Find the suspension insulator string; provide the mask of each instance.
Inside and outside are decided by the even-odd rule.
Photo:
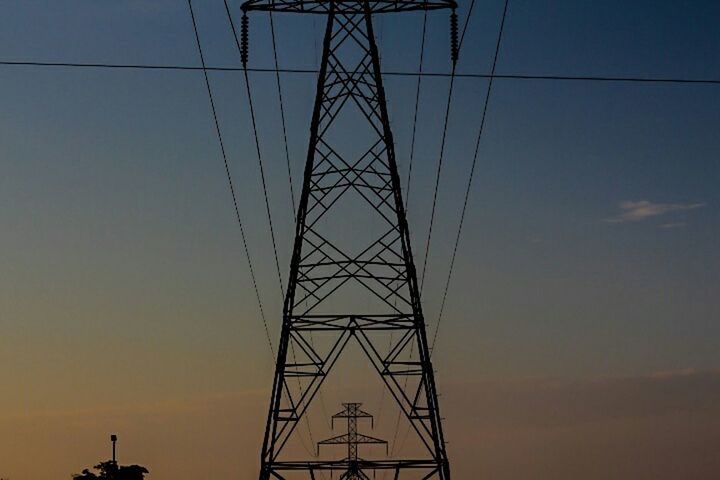
[[[453,9],[450,18],[451,49],[451,59],[454,67],[457,62],[459,57],[458,25],[458,16],[455,9]]]
[[[248,24],[249,22],[248,17],[244,11],[241,21],[241,60],[244,68],[247,68],[248,56]]]

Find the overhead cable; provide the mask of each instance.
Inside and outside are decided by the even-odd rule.
[[[477,161],[480,143],[484,129],[489,101],[493,84],[492,77],[489,82],[484,101],[484,104],[472,162],[459,223],[455,241],[448,274],[445,285],[437,322],[435,326],[432,343],[430,349],[430,356],[434,351],[439,329],[441,323],[445,305],[454,267],[457,252],[462,232]],[[505,0],[492,64],[491,75],[494,74],[497,64],[508,7],[509,0]]]
[[[406,186],[405,208],[407,211],[409,202],[412,173],[413,162],[415,151],[417,124],[422,79],[422,75],[418,75],[416,84],[415,101],[411,139],[411,144],[409,158],[408,172]],[[427,20],[427,11],[424,11],[421,36],[421,41],[419,57],[418,73],[422,73],[423,70],[425,47]]]
[[[224,164],[226,175],[232,198],[236,217],[240,229],[242,241],[246,257],[264,328],[271,354],[273,358],[275,357],[274,350],[267,323],[261,298],[259,292],[254,270],[239,209],[233,181],[229,166],[221,130],[218,119],[213,95],[207,71],[203,68],[204,79],[211,108],[216,132]],[[188,5],[191,16],[198,51],[202,65],[205,66],[205,61],[191,0],[188,0]]]
[[[284,290],[279,260],[272,216],[269,202],[269,198],[261,149],[253,100],[249,78],[247,70],[244,70],[244,75],[247,97],[254,137],[255,148],[260,172],[264,198],[274,256],[280,291],[281,300],[284,299]],[[232,17],[229,8],[227,0],[223,0],[235,43],[242,58],[242,49]]]
[[[608,82],[613,83],[687,84],[708,85],[720,85],[720,79],[706,78],[656,77],[647,76],[643,77],[597,75],[526,74],[513,74],[469,73],[455,72],[455,78],[480,79],[556,81]],[[207,66],[204,70],[202,66],[177,65],[105,63],[23,61],[0,60],[0,66],[97,69],[174,71],[243,72],[243,67],[215,66]],[[319,70],[315,68],[253,68],[247,67],[247,71],[251,73],[312,74],[318,74]],[[381,73],[385,76],[420,77],[441,77],[449,78],[453,74],[444,72],[421,72],[388,70]]]

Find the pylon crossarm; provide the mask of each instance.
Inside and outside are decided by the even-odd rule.
[[[415,460],[367,460],[357,459],[357,465],[360,469],[371,470],[394,470],[399,468],[406,469],[416,469],[431,470],[434,474],[438,466],[437,462],[433,460],[423,460],[419,459]],[[350,466],[350,462],[346,459],[341,460],[313,461],[281,461],[273,463],[273,468],[279,471],[307,471],[311,470],[320,471],[347,471]]]
[[[355,0],[336,0],[332,1],[322,0],[249,0],[242,5],[243,11],[265,11],[316,14],[327,14],[330,10],[330,4],[334,2],[334,12],[340,14],[365,14],[365,7],[364,2]],[[377,0],[372,2],[372,13],[388,13],[427,10],[434,10],[455,8],[457,4],[452,0]]]
[[[333,419],[346,418],[357,418],[359,419],[364,418],[368,418],[372,419],[374,417],[368,413],[358,409],[355,413],[350,413],[346,411],[340,412],[332,416]]]
[[[380,444],[387,445],[388,442],[384,440],[377,438],[358,433],[355,442],[359,444]]]
[[[327,446],[338,445],[344,445],[351,443],[358,445],[362,444],[367,445],[384,445],[387,447],[388,443],[387,441],[380,439],[361,434],[356,434],[352,440],[348,434],[341,435],[324,440],[317,443],[318,447],[318,453],[320,452],[319,447],[323,445]]]
[[[395,315],[298,315],[291,317],[293,325],[294,331],[316,331],[345,330],[351,328],[356,328],[371,331],[384,331],[399,330],[406,331],[415,325],[412,314],[397,314]]]
[[[328,445],[345,444],[349,442],[350,438],[348,434],[343,434],[335,437],[334,437],[318,442],[318,445]]]

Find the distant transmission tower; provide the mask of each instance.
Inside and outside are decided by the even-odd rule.
[[[358,419],[370,419],[372,423],[372,415],[360,410],[361,403],[343,403],[344,410],[332,416],[333,429],[335,419],[347,419],[347,433],[318,442],[318,454],[321,445],[346,445],[347,449],[347,456],[344,460],[348,463],[348,468],[345,473],[340,476],[338,480],[369,480],[369,477],[360,469],[360,462],[364,462],[358,455],[358,445],[365,444],[376,444],[385,445],[387,450],[387,441],[366,435],[358,432]]]
[[[290,460],[284,448],[348,342],[354,338],[364,351],[416,434],[422,453],[415,458],[372,461],[357,460],[356,469],[389,470],[396,478],[451,479],[417,279],[406,218],[373,25],[374,14],[451,9],[453,60],[457,59],[457,22],[455,0],[249,0],[242,4],[243,63],[247,63],[248,11],[308,13],[325,15],[327,19],[302,188],[296,219],[296,231],[283,312],[283,324],[261,458],[260,480],[281,479],[303,472],[314,480],[318,471],[348,471],[351,460]]]

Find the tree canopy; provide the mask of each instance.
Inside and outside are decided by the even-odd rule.
[[[133,465],[121,466],[112,461],[106,461],[92,467],[99,473],[92,472],[88,469],[84,469],[80,474],[75,474],[71,477],[75,480],[144,480],[145,474],[149,473],[145,467],[138,465]]]

